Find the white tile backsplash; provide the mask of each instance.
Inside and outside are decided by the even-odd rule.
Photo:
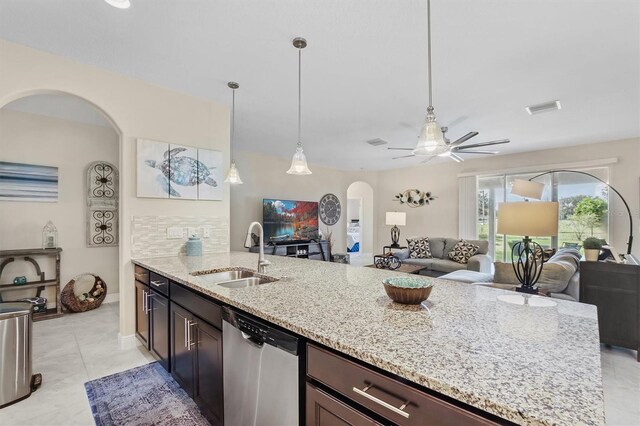
[[[132,258],[156,257],[186,254],[187,228],[195,228],[198,235],[203,241],[203,253],[220,253],[229,251],[229,218],[213,216],[206,217],[192,216],[133,216],[132,221]],[[183,228],[183,237],[178,239],[168,239],[167,228]],[[202,238],[206,227],[209,238]]]

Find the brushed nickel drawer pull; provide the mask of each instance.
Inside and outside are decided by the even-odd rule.
[[[147,294],[145,290],[142,290],[142,308],[146,316],[147,312],[148,314],[147,307],[148,300],[147,298]]]
[[[147,293],[146,294],[146,304],[145,313],[147,314],[152,311],[152,308],[150,308],[149,303],[149,298],[150,298],[156,295],[155,294]]]
[[[373,387],[373,384],[368,384],[364,389],[360,389],[356,387],[353,387],[353,391],[362,396],[392,411],[393,412],[406,418],[409,418],[409,413],[402,410],[411,403],[407,400],[403,405],[398,408],[378,398],[367,393],[368,390]]]
[[[195,322],[188,321],[188,330],[189,350],[191,350],[191,347],[196,345],[196,344],[200,342],[194,342],[192,341],[191,328],[193,326],[197,326],[198,324],[199,323]]]
[[[188,349],[189,351],[188,332],[188,322],[187,318],[183,318],[184,322],[184,347]]]
[[[165,284],[163,282],[151,280],[151,284],[157,287],[161,287]]]

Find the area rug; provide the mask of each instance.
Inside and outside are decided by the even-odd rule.
[[[150,425],[185,425],[208,426],[209,423],[193,401],[164,368],[158,362],[149,364],[85,383],[85,387],[95,422],[97,426],[106,426],[133,425],[137,426]]]

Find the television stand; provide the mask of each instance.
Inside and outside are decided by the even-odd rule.
[[[328,241],[324,241],[317,242],[299,242],[281,243],[277,245],[264,245],[264,253],[268,255],[273,255],[305,259],[327,261],[331,261],[331,254],[329,248]],[[248,250],[252,253],[259,253],[259,246],[253,246]]]

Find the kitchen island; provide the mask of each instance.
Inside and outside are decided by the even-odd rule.
[[[251,287],[234,289],[208,283],[205,276],[193,276],[195,272],[233,267],[256,268],[257,256],[249,253],[233,252],[195,257],[182,256],[133,260],[136,264],[184,286],[297,334],[307,339],[421,387],[516,424],[537,425],[604,424],[604,415],[597,317],[595,306],[559,300],[548,303],[522,305],[523,296],[503,290],[435,279],[435,286],[428,301],[421,306],[405,306],[394,303],[386,296],[381,281],[398,273],[346,265],[269,256],[271,263],[265,274],[278,281]]]

